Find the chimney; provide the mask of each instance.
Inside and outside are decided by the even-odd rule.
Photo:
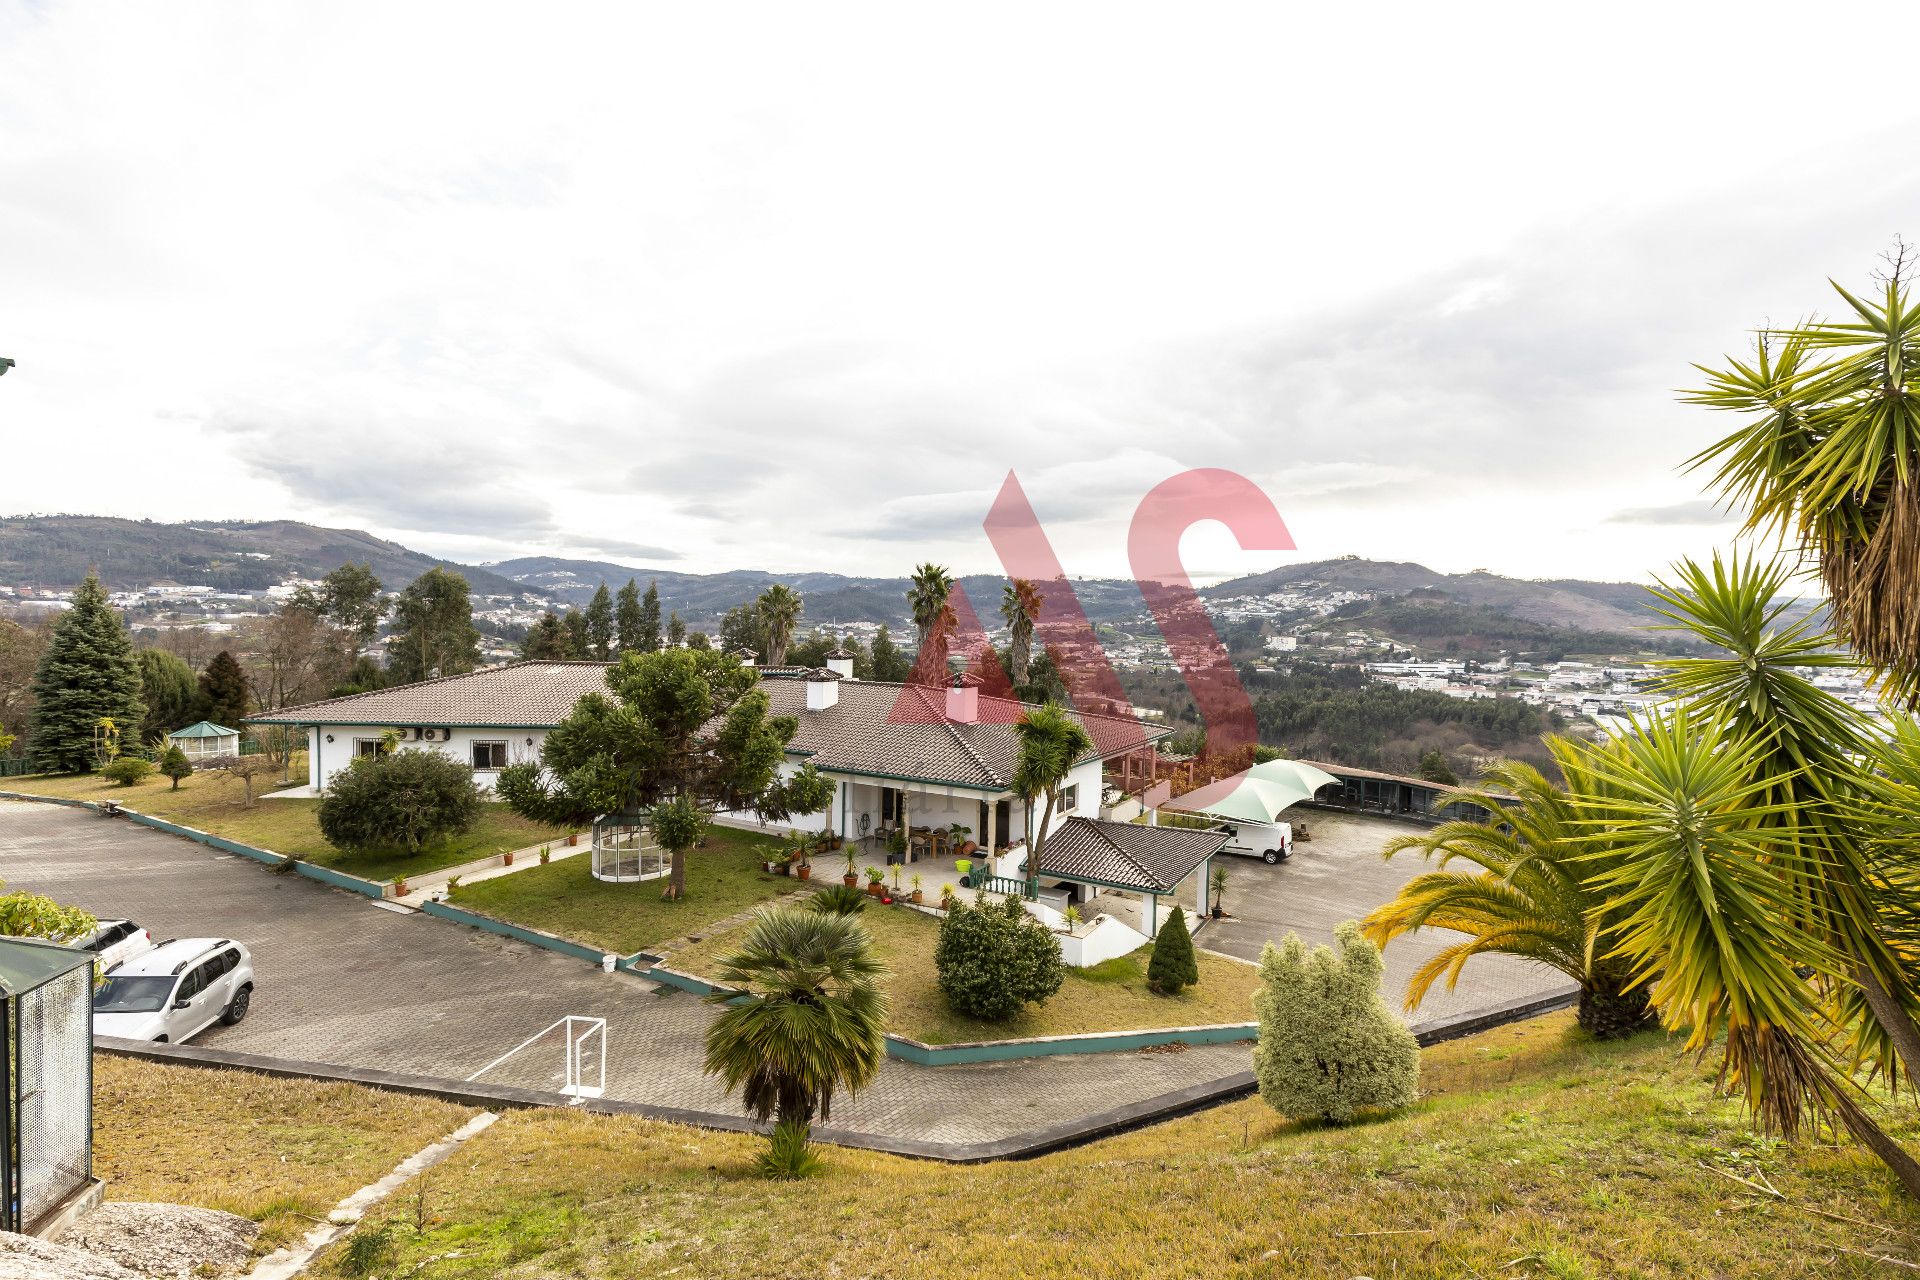
[[[841,647],[837,647],[827,655],[826,667],[843,679],[854,679],[853,667],[854,663],[853,655]]]
[[[808,672],[806,678],[806,710],[811,711],[820,711],[837,705],[839,681],[841,677],[838,672],[823,668],[815,668]]]
[[[970,724],[978,722],[978,681],[963,673],[955,674],[946,692],[945,718],[950,722]]]
[[[757,652],[749,648],[745,648],[739,651],[739,655],[742,665],[748,667],[754,667],[756,664]]]

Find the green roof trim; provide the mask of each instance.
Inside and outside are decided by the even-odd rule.
[[[197,739],[239,736],[239,731],[219,725],[209,721],[203,720],[194,724],[167,734],[168,739]]]

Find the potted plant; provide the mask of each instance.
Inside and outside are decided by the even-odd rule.
[[[911,877],[912,890],[911,895],[911,901],[915,904],[921,904],[923,899],[922,888],[922,876],[918,873],[914,873]]]
[[[447,880],[445,884],[446,894],[451,895],[459,886],[461,877],[458,875],[454,875]]]
[[[908,836],[904,829],[896,828],[889,835],[887,839],[887,849],[891,855],[904,858],[908,850]]]
[[[1065,930],[1070,936],[1075,934],[1082,919],[1080,911],[1076,905],[1069,905],[1063,914],[1063,922],[1065,926]]]
[[[949,828],[951,846],[957,856],[970,856],[979,846],[970,839],[972,827],[959,823],[952,823]]]
[[[802,880],[810,879],[811,869],[810,857],[814,846],[810,843],[802,842],[788,852],[788,861],[793,875]]]
[[[902,865],[897,863],[891,865],[891,873],[893,896],[900,896]]]
[[[395,897],[402,897],[407,896],[409,889],[408,884],[404,876],[397,876],[392,883]]]
[[[580,832],[575,829],[567,834],[566,842],[569,847],[573,847],[577,846]]]
[[[551,859],[551,849],[550,845],[544,845],[540,851],[539,856],[539,864],[544,865],[549,863]]]
[[[1226,915],[1222,903],[1225,888],[1228,882],[1229,873],[1225,866],[1215,866],[1211,871],[1209,879],[1211,896],[1210,912],[1211,918],[1220,919]]]
[[[884,873],[881,868],[870,866],[865,869],[868,884],[867,889],[869,895],[877,898],[884,895]]]
[[[514,861],[514,851],[510,850],[504,852],[502,866],[512,866]]]
[[[955,886],[950,883],[944,883],[941,888],[941,909],[950,911],[954,905],[956,892]]]
[[[856,868],[857,847],[849,842],[844,848],[845,860],[845,871],[843,875],[843,884],[850,888],[857,885],[859,878]]]

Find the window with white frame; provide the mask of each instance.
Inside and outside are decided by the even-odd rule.
[[[382,738],[355,738],[354,743],[354,749],[353,753],[355,757],[371,756],[379,754],[382,746]]]
[[[1062,813],[1072,812],[1076,808],[1078,784],[1074,784],[1062,788],[1058,795],[1058,811]]]
[[[472,745],[472,767],[478,771],[497,771],[508,766],[508,743],[504,741],[474,741]]]

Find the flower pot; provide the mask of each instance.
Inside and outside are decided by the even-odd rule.
[[[396,898],[407,896],[408,890],[408,884],[404,878],[397,878],[393,883]]]
[[[579,837],[578,832],[573,833],[569,833],[566,840],[567,845],[571,847],[577,846]]]
[[[917,905],[922,903],[923,898],[921,890],[914,890],[911,895],[911,901]]]
[[[811,873],[811,866],[807,864],[801,864],[796,869],[795,873],[799,879],[804,881],[810,879]]]
[[[884,888],[882,884],[878,882],[871,882],[867,887],[868,895],[878,898],[882,897],[884,893]]]
[[[859,880],[858,875],[849,873],[842,876],[843,884],[847,887],[857,887]]]
[[[508,850],[503,856],[503,866],[512,866],[514,861],[514,853]]]
[[[968,839],[961,847],[959,851],[960,856],[969,856],[979,849],[979,844]]]

